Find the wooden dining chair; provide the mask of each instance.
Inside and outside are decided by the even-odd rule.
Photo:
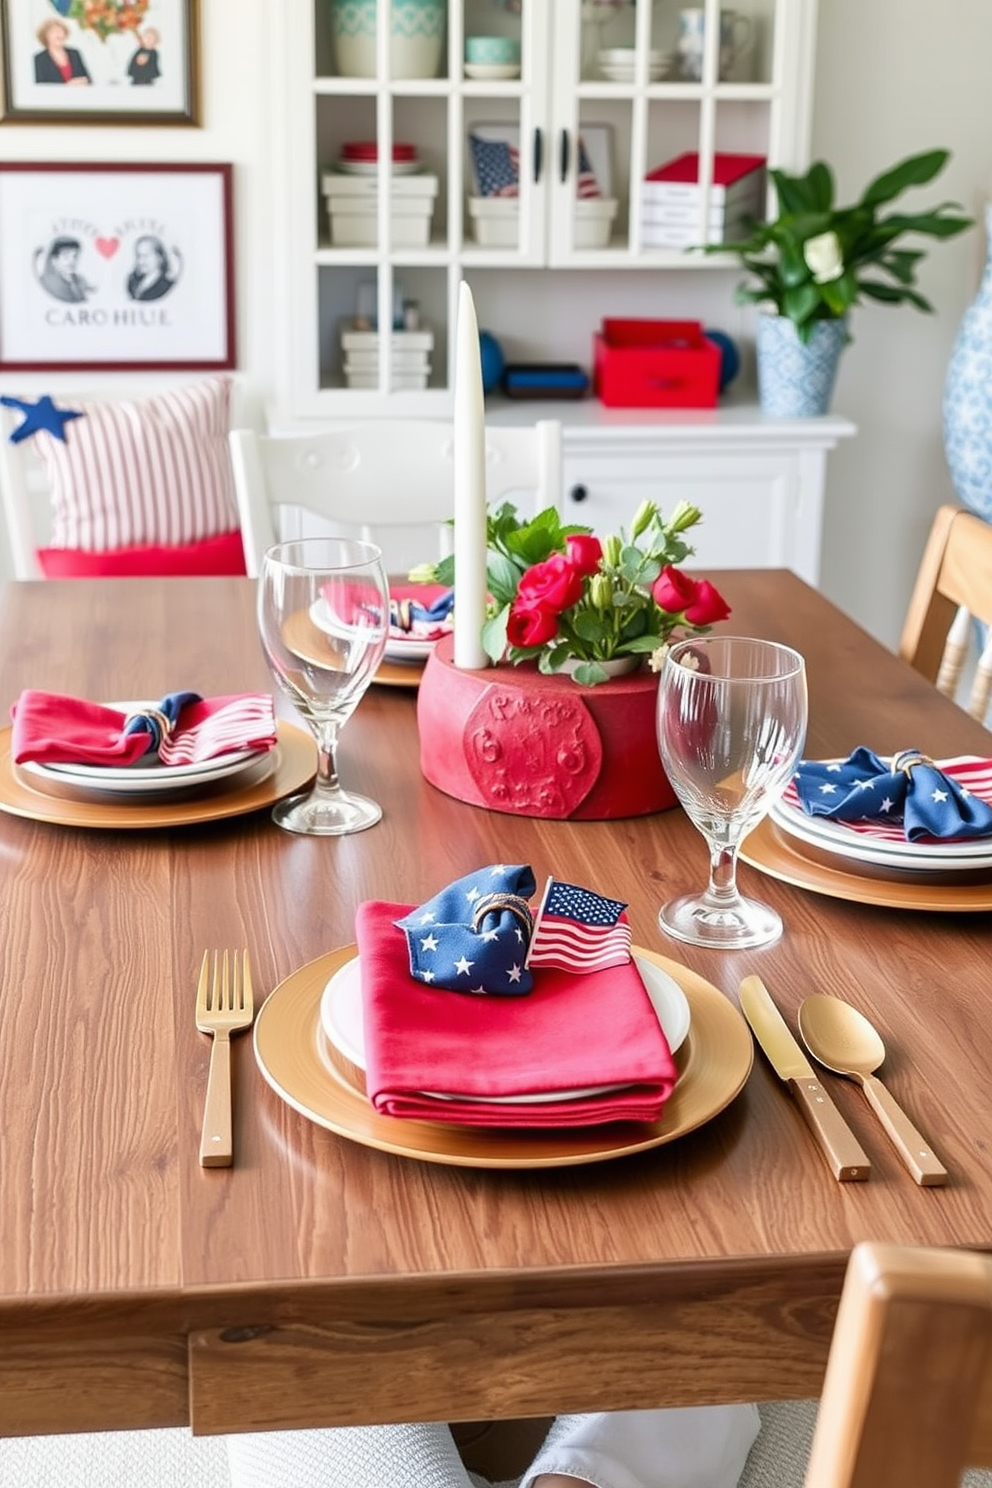
[[[247,429],[233,430],[230,437],[235,486],[248,573],[256,576],[265,550],[281,539],[306,534],[306,514],[334,527],[358,533],[383,545],[388,569],[398,571],[439,557],[453,510],[453,427],[450,422],[427,420],[382,420],[310,434],[262,435]],[[561,426],[557,421],[541,420],[530,426],[486,426],[486,487],[490,503],[505,496],[532,513],[562,501]]]
[[[968,1488],[989,1488],[992,1464],[992,1257],[969,1252],[863,1242],[854,1248],[848,1265],[818,1411],[813,1403],[784,1403],[762,1408],[763,1426],[738,1488],[919,1488],[957,1488],[964,1468],[973,1469],[964,1480]],[[808,1426],[816,1413],[807,1465]],[[790,1439],[788,1422],[797,1423]]]
[[[977,620],[992,627],[992,525],[961,507],[945,504],[936,513],[918,573],[899,644],[899,654],[948,696],[956,696]],[[984,720],[992,693],[992,628],[986,629],[967,704],[968,714]]]

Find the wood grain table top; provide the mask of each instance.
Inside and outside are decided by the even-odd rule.
[[[192,1422],[197,1432],[399,1419],[455,1419],[812,1394],[818,1389],[847,1253],[862,1238],[992,1249],[992,1179],[987,1088],[991,1049],[990,913],[934,913],[869,906],[814,894],[741,865],[741,887],[777,906],[787,927],[778,945],[731,954],[667,942],[656,925],[659,903],[705,880],[705,846],[679,810],[622,821],[567,824],[489,813],[442,796],[419,775],[415,691],[373,686],[342,733],[342,781],[382,802],[382,824],[349,839],[305,839],[278,830],[266,810],[222,821],[131,833],[56,826],[0,812],[0,1434]],[[869,1183],[836,1183],[792,1100],[759,1054],[742,1094],[716,1119],[674,1143],[615,1161],[557,1169],[486,1171],[413,1161],[348,1141],[291,1110],[261,1077],[248,1036],[234,1043],[235,1167],[201,1169],[197,1151],[210,1046],[193,1022],[197,967],[205,947],[250,946],[257,1001],[306,962],[353,941],[355,907],[366,897],[417,903],[450,879],[493,861],[522,862],[628,901],[634,941],[681,962],[735,1001],[741,977],[758,972],[794,1030],[799,1002],[813,990],[849,998],[879,1025],[888,1048],[882,1076],[951,1171],[947,1188],[917,1188],[852,1082],[823,1077],[874,1163]],[[206,695],[271,687],[254,626],[254,584],[244,579],[11,584],[0,595],[0,699],[6,709],[26,685],[98,698],[154,696],[184,686]],[[811,713],[807,756],[838,755],[863,742],[884,754],[912,745],[935,757],[992,751],[990,735],[789,572],[738,571],[713,576],[734,607],[728,628],[792,643],[807,657]]]

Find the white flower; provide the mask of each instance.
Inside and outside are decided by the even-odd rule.
[[[808,239],[802,247],[805,261],[816,283],[826,283],[841,277],[844,271],[843,257],[840,243],[835,232],[829,231]]]

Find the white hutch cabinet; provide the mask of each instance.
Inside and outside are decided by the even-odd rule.
[[[447,0],[438,66],[432,76],[395,76],[390,29],[416,31],[421,0],[380,0],[368,76],[347,75],[335,32],[360,25],[372,0],[289,0],[279,32],[277,158],[284,162],[278,282],[286,286],[284,415],[291,424],[398,416],[442,418],[451,415],[455,310],[460,279],[486,286],[491,330],[500,334],[498,306],[513,299],[515,275],[541,275],[541,291],[563,317],[588,321],[587,346],[619,278],[676,269],[706,276],[721,259],[647,245],[657,237],[642,199],[641,180],[657,166],[689,151],[698,154],[698,191],[689,208],[688,229],[699,243],[718,230],[720,205],[713,187],[715,155],[753,153],[792,170],[807,164],[816,0],[738,0],[735,11],[704,0],[705,31],[698,78],[679,63],[680,0]],[[697,555],[708,565],[786,565],[817,581],[825,453],[854,427],[840,419],[773,424],[747,403],[701,411],[607,409],[589,398],[580,402],[494,401],[486,416],[507,423],[559,416],[565,425],[565,512],[601,530],[624,522],[645,493],[668,505],[684,494],[705,511]],[[466,37],[503,35],[519,46],[519,67],[465,65]],[[400,196],[419,174],[435,178],[428,229],[410,238]],[[517,172],[516,197],[481,197],[477,175],[480,161]],[[325,192],[368,193],[363,227],[338,214],[332,227]],[[412,338],[376,332],[399,324],[403,304],[427,334],[429,355],[410,356]],[[341,344],[358,311],[366,314],[372,352],[356,359]],[[718,46],[722,28],[743,43],[733,57]]]

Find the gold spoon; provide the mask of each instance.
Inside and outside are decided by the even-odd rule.
[[[858,1082],[918,1184],[928,1186],[944,1185],[949,1175],[928,1144],[874,1073],[884,1062],[885,1047],[876,1029],[857,1009],[840,999],[824,995],[814,995],[805,999],[799,1009],[798,1019],[801,1036],[812,1056],[827,1069]]]

